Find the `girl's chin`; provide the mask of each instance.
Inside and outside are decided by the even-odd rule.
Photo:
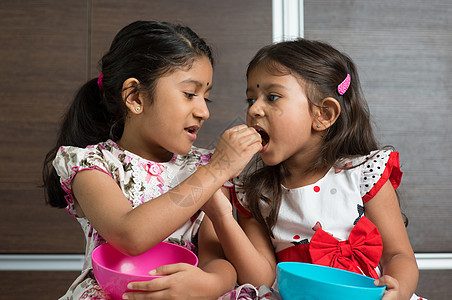
[[[183,147],[179,147],[178,149],[175,149],[174,153],[178,155],[185,155],[189,153],[193,145],[193,143],[190,143],[186,145],[183,145]]]
[[[261,158],[265,165],[270,166],[274,166],[280,163],[280,161],[276,161],[267,155],[260,153]]]

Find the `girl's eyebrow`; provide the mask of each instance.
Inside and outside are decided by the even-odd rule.
[[[286,90],[287,89],[284,85],[276,83],[271,83],[267,84],[259,84],[260,88],[257,89],[261,89],[268,90],[277,88],[278,89],[282,89]],[[255,85],[252,85],[246,89],[246,92],[252,91],[256,89]]]
[[[203,83],[200,82],[196,80],[191,79],[187,79],[183,81],[180,83],[185,84],[193,84],[197,86],[198,88],[202,88],[203,87]],[[210,91],[211,90],[213,85],[208,82],[207,85],[208,87],[206,91]]]

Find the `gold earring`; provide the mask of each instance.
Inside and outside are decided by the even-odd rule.
[[[317,128],[320,128],[322,126],[319,124],[317,124]]]

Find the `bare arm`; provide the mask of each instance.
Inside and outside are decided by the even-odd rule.
[[[212,280],[209,285],[212,290],[210,294],[216,298],[233,289],[237,281],[237,274],[235,269],[231,263],[225,259],[222,247],[215,232],[213,225],[208,216],[205,216],[200,229],[198,242],[199,246],[198,254],[199,258],[199,267],[204,271],[209,274]]]
[[[388,288],[383,299],[410,299],[416,288],[418,279],[418,269],[412,248],[406,231],[398,202],[397,196],[389,180],[381,189],[372,200],[365,203],[365,214],[377,227],[382,237],[384,247],[381,262],[383,270],[383,275],[388,275],[393,278],[383,277],[379,280],[386,283]],[[393,284],[395,284],[396,289],[391,291]],[[393,279],[398,281],[394,283]]]
[[[189,219],[211,196],[225,181],[239,173],[255,153],[261,149],[259,134],[252,128],[242,125],[232,128],[224,133],[210,162],[205,166],[199,169],[179,185],[168,192],[134,209],[132,207],[114,180],[102,172],[95,170],[86,170],[77,174],[72,183],[72,191],[76,199],[77,210],[79,214],[86,216],[94,228],[110,243],[116,248],[129,255],[136,255],[148,250],[167,237]]]
[[[203,207],[211,218],[217,234],[227,258],[233,264],[237,271],[238,280],[239,284],[250,283],[256,286],[265,285],[271,286],[275,280],[276,274],[276,261],[273,248],[271,242],[264,229],[254,218],[248,218],[244,217],[239,214],[239,225],[232,215],[232,211],[230,203],[224,193],[218,191],[212,198],[207,205]]]

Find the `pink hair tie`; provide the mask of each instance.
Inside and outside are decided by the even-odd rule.
[[[351,78],[350,74],[347,74],[347,75],[343,82],[341,82],[338,86],[338,93],[343,96],[348,89],[350,85],[351,79]]]
[[[102,80],[104,75],[103,74],[102,72],[101,72],[98,78],[97,83],[99,87],[100,90],[103,91],[103,84]]]

